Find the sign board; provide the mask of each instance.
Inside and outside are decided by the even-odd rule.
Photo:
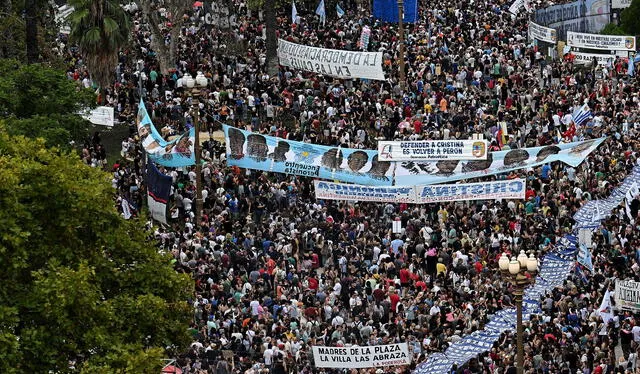
[[[626,8],[630,6],[632,0],[612,0],[611,5],[612,8],[615,9],[622,9]]]
[[[313,47],[289,42],[279,38],[277,52],[280,65],[292,68],[330,76],[342,79],[351,79],[356,78],[378,80],[385,80],[382,65],[382,52],[363,52],[329,49]]]
[[[567,33],[567,45],[578,48],[609,50],[613,51],[618,50],[635,51],[636,47],[635,37],[631,36],[607,35],[582,33],[569,31]]]
[[[531,21],[529,21],[529,25],[528,30],[529,39],[542,41],[550,43],[557,43],[557,37],[556,30],[546,27],[542,26]]]
[[[615,298],[616,308],[619,309],[630,310],[635,312],[640,311],[640,282],[616,280],[615,285]]]
[[[592,64],[595,58],[598,65],[609,66],[613,64],[616,58],[616,55],[606,54],[596,54],[577,52],[570,52],[575,56],[574,60],[574,64],[583,65],[588,65]]]
[[[82,114],[82,117],[94,124],[112,127],[114,124],[114,108],[107,106],[100,106]]]
[[[511,199],[524,199],[526,190],[526,182],[523,178],[510,180],[479,183],[452,184],[440,185],[394,187],[354,185],[314,180],[316,199],[331,200],[361,201],[423,204],[452,201]]]
[[[436,141],[378,141],[378,159],[381,161],[397,161],[420,160],[487,160],[488,145],[486,140],[438,140]]]
[[[342,369],[346,368],[350,369],[355,368],[371,368],[387,366],[406,365],[411,364],[411,356],[409,352],[407,343],[399,343],[393,344],[372,346],[354,347],[338,347],[312,346],[315,366],[319,368],[338,368]]]

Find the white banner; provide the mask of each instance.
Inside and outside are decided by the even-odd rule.
[[[621,309],[635,311],[640,311],[640,282],[616,280],[615,285],[615,298],[616,308],[620,310]]]
[[[420,186],[390,187],[381,186],[376,187],[314,180],[316,199],[381,202],[406,203],[421,204],[452,201],[510,199],[524,199],[526,190],[526,182],[523,178],[503,181],[496,181],[481,183],[453,184]]]
[[[487,182],[485,183],[476,183],[441,185],[432,185],[416,187],[416,203],[421,204],[452,201],[479,200],[514,199],[525,199],[526,183],[524,179],[511,179],[513,180]]]
[[[344,79],[359,78],[377,80],[385,80],[384,74],[382,68],[382,52],[368,52],[348,51],[320,48],[297,44],[280,39],[278,41],[278,56],[280,65]]]
[[[567,31],[567,45],[572,47],[593,49],[610,50],[620,50],[635,51],[636,44],[635,41],[635,37],[631,36],[607,35],[582,33],[570,31]]]
[[[556,30],[546,27],[537,24],[529,20],[528,32],[529,38],[555,44],[557,41],[557,37]]]
[[[588,65],[592,64],[595,58],[597,61],[598,65],[603,65],[608,66],[613,64],[616,58],[616,55],[599,54],[595,54],[578,52],[574,52],[570,52],[575,56],[574,60],[574,64],[584,65]]]
[[[99,106],[89,111],[82,113],[82,117],[89,121],[93,124],[107,126],[112,127],[114,124],[114,108],[107,106]]]
[[[437,141],[378,141],[378,159],[381,161],[395,161],[428,160],[432,161],[443,160],[487,160],[488,145],[486,140],[439,140]]]
[[[402,365],[407,365],[411,363],[411,356],[409,353],[407,343],[400,343],[386,345],[355,347],[338,347],[312,346],[315,366],[319,368],[338,368],[342,369],[347,368],[367,368]]]
[[[612,0],[611,5],[612,8],[615,9],[621,9],[629,7],[631,4],[631,0]]]
[[[520,12],[525,6],[525,0],[514,0],[514,1],[510,7],[509,8],[509,12],[513,14],[514,15],[518,15]]]

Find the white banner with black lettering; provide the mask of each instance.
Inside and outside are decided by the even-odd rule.
[[[616,280],[615,285],[615,298],[616,308],[619,309],[635,311],[640,311],[640,282],[630,281]]]
[[[631,0],[612,0],[611,5],[612,9],[621,9],[629,7],[631,4]]]
[[[509,12],[513,14],[514,15],[518,15],[520,12],[525,6],[525,0],[514,0],[514,1],[510,7],[509,8]]]
[[[570,31],[567,31],[567,45],[571,47],[606,50],[618,50],[635,51],[636,45],[635,37],[631,36],[609,35],[596,34],[582,33]]]
[[[546,42],[555,44],[557,41],[557,37],[556,30],[551,28],[545,27],[535,23],[533,21],[529,21],[528,32],[529,38],[533,40],[534,39]]]
[[[526,190],[526,181],[522,179],[515,179],[511,180],[487,182],[483,183],[476,183],[399,187],[401,186],[366,186],[314,180],[316,199],[358,201],[406,203],[423,204],[450,201],[507,199],[524,199]]]
[[[616,55],[598,54],[575,52],[572,51],[571,53],[574,57],[574,64],[583,65],[589,65],[593,64],[595,58],[598,65],[611,66],[614,62],[617,56]]]
[[[373,346],[353,347],[338,347],[312,346],[315,366],[326,368],[349,368],[367,368],[402,365],[407,365],[411,363],[411,355],[409,354],[407,342],[394,344]]]
[[[378,157],[379,161],[395,161],[428,160],[432,161],[443,160],[487,160],[488,145],[486,140],[438,140],[436,141],[378,141]]]
[[[368,52],[348,51],[320,48],[297,44],[280,39],[279,38],[277,51],[280,65],[344,79],[359,78],[377,80],[385,80],[384,74],[382,68],[382,52]]]

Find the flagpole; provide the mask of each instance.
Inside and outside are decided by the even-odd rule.
[[[399,83],[404,94],[405,84],[406,86],[405,77],[405,55],[404,57],[405,49],[405,43],[403,21],[404,0],[397,0],[398,8],[398,15],[400,47],[399,56],[399,69],[400,79]]]

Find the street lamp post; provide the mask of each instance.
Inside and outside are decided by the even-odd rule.
[[[406,84],[405,79],[405,43],[403,22],[404,0],[397,0],[398,9],[399,37],[400,48],[399,53],[399,60],[400,86],[404,92],[405,84]]]
[[[518,374],[522,374],[524,366],[523,331],[522,311],[523,305],[523,296],[525,287],[534,282],[534,277],[538,269],[538,261],[532,253],[528,258],[523,249],[517,257],[512,257],[510,260],[505,252],[499,259],[499,267],[503,275],[514,283],[515,287],[513,294],[516,302],[517,320],[517,364],[516,368]],[[530,277],[525,276],[529,273]]]
[[[191,90],[190,95],[193,99],[192,104],[194,111],[193,123],[194,127],[195,137],[194,141],[196,184],[195,219],[196,228],[200,226],[201,220],[203,203],[202,194],[202,171],[201,154],[199,116],[199,100],[200,92],[199,90],[207,86],[207,80],[201,72],[199,72],[194,80],[190,75],[186,79],[186,87]]]

